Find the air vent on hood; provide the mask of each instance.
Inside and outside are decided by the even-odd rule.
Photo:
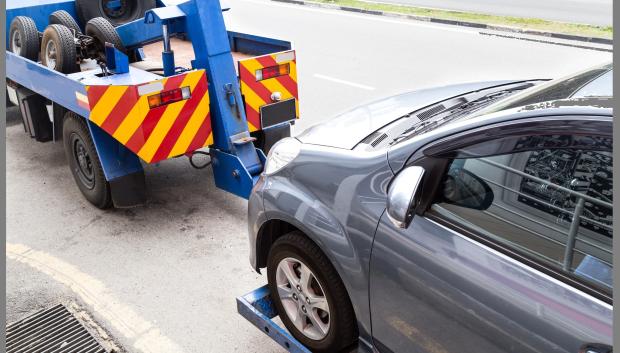
[[[379,131],[373,133],[364,139],[361,143],[368,144],[372,146],[373,147],[375,147],[384,140],[388,137],[388,135]]]
[[[444,105],[443,104],[439,104],[421,112],[416,115],[420,120],[421,121],[423,121],[431,117],[436,114],[440,113],[446,109]]]

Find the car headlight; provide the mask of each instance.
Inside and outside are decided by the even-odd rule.
[[[272,174],[283,168],[297,157],[301,148],[301,142],[294,138],[288,137],[277,142],[271,149],[268,154],[264,171],[268,175]]]

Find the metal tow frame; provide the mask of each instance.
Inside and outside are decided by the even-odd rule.
[[[236,299],[238,313],[240,314],[281,346],[290,352],[297,353],[311,353],[311,351],[289,334],[286,330],[275,323],[272,319],[278,315],[271,299],[269,290],[267,284]]]

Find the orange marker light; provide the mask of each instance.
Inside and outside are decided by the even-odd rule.
[[[290,63],[278,65],[276,66],[266,67],[262,69],[256,70],[255,74],[256,78],[256,81],[259,81],[280,76],[287,75],[290,73]]]

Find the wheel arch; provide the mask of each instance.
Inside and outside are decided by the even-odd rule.
[[[309,240],[316,244],[326,257],[331,265],[335,270],[340,280],[343,284],[350,302],[351,302],[356,320],[360,329],[360,318],[364,317],[363,312],[363,303],[358,302],[352,294],[351,282],[344,280],[347,278],[344,274],[342,268],[338,262],[334,261],[334,253],[327,251],[324,243],[309,235],[313,233],[301,222],[283,215],[270,218],[262,224],[257,234],[256,243],[256,270],[267,267],[267,260],[270,248],[277,239],[293,231],[297,231]]]

